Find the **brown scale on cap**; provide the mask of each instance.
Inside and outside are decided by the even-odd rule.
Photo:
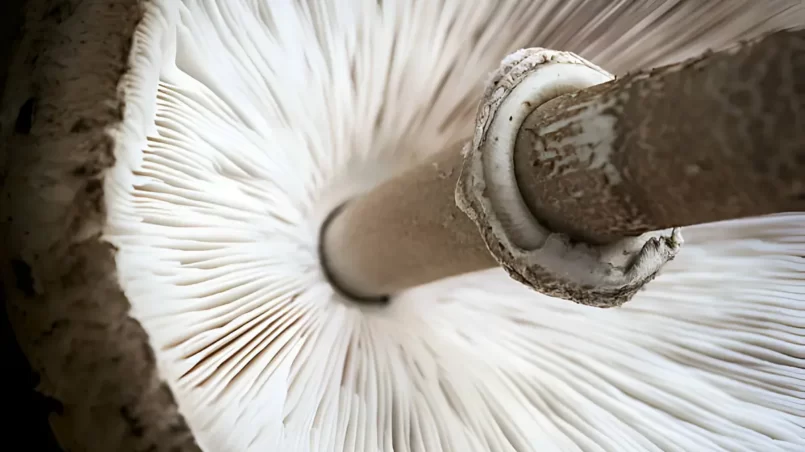
[[[152,349],[140,324],[129,316],[129,303],[118,284],[114,261],[115,249],[101,239],[101,229],[106,220],[102,174],[116,162],[113,153],[114,140],[106,130],[122,121],[125,107],[117,84],[127,70],[132,33],[142,17],[142,0],[90,1],[70,0],[53,7],[50,2],[34,0],[27,3],[25,27],[9,75],[3,114],[6,177],[2,198],[14,200],[3,204],[5,243],[1,248],[6,267],[7,306],[15,334],[34,371],[41,377],[38,389],[60,407],[50,414],[50,423],[61,446],[72,451],[199,451],[192,435],[178,409],[170,390],[158,375]]]

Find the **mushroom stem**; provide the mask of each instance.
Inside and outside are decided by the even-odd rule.
[[[544,226],[586,242],[607,243],[621,237],[667,228],[805,209],[805,31],[776,33],[760,41],[663,68],[633,73],[614,81],[553,99],[531,113],[520,128],[514,150],[516,179],[525,203]]]
[[[377,298],[441,278],[500,265],[516,279],[549,294],[600,306],[615,306],[627,300],[676,253],[678,237],[646,240],[617,281],[608,273],[602,277],[601,291],[584,276],[588,265],[613,266],[601,256],[612,255],[612,248],[598,247],[649,231],[789,211],[805,210],[805,79],[805,31],[777,33],[729,50],[658,69],[639,72],[571,94],[561,95],[536,107],[519,126],[513,152],[515,183],[537,226],[548,229],[546,237],[563,236],[560,246],[546,238],[533,249],[555,248],[546,255],[532,254],[529,262],[515,263],[517,252],[528,253],[529,249],[491,239],[486,206],[473,204],[471,191],[485,192],[491,182],[483,180],[479,191],[460,147],[444,151],[428,161],[386,183],[337,212],[322,233],[323,263],[336,287],[357,298]],[[568,270],[560,264],[541,262],[568,255],[580,240],[589,261]],[[633,267],[643,267],[647,246],[653,254],[663,254],[638,276]],[[475,137],[471,149],[478,150],[498,131],[487,131]],[[455,199],[454,192],[463,159],[464,167]],[[489,103],[486,98],[479,109],[479,115]],[[567,281],[545,281],[549,276]]]
[[[463,160],[460,145],[436,154],[424,162],[335,211],[323,228],[322,245],[323,266],[336,287],[350,297],[362,300],[379,300],[400,290],[447,277],[497,266],[496,261],[486,248],[473,222],[455,205],[454,192]]]

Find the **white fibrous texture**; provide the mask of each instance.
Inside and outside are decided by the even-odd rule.
[[[332,208],[444,148],[472,137],[475,110],[489,73],[512,51],[535,46],[573,51],[617,74],[633,68],[667,63],[803,19],[799,1],[622,2],[572,1],[402,1],[163,0],[150,2],[134,40],[131,68],[121,87],[126,97],[126,123],[115,131],[117,164],[106,176],[107,239],[117,247],[118,276],[131,304],[131,314],[148,332],[160,369],[201,447],[209,452],[280,451],[671,451],[791,451],[805,448],[805,214],[795,213],[687,228],[682,252],[648,288],[623,308],[608,310],[583,307],[526,290],[497,269],[436,282],[398,294],[387,306],[360,306],[341,299],[323,277],[317,253],[319,225]]]

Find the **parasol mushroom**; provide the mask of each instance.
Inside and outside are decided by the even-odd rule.
[[[84,0],[59,4],[32,1],[3,99],[5,255],[3,261],[9,310],[19,342],[42,379],[41,389],[62,406],[50,419],[61,444],[71,450],[627,450],[792,450],[805,445],[802,366],[805,233],[802,213],[773,215],[685,228],[685,247],[653,282],[620,309],[598,310],[542,295],[515,283],[500,268],[478,271],[402,290],[384,305],[359,304],[339,294],[319,263],[319,233],[334,211],[432,156],[470,140],[486,74],[516,49],[537,46],[576,52],[616,74],[677,61],[760,33],[805,23],[799,2],[479,2],[469,8],[465,2],[293,2]]]

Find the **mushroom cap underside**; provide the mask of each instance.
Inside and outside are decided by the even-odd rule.
[[[79,439],[103,425],[94,445],[110,451],[173,443],[181,450],[299,450],[790,450],[805,445],[802,301],[805,297],[805,214],[788,214],[687,228],[685,249],[646,290],[621,309],[604,311],[581,307],[526,291],[497,269],[438,282],[402,293],[388,307],[365,309],[342,302],[321,274],[316,253],[317,228],[332,208],[472,132],[474,111],[485,77],[509,51],[534,45],[575,51],[614,72],[698,53],[708,46],[667,40],[666,50],[636,51],[635,44],[598,29],[599,39],[565,36],[557,26],[534,29],[534,20],[546,21],[547,2],[506,2],[467,8],[460,2],[429,2],[415,8],[404,2],[278,3],[191,1],[118,2],[119,11],[97,0],[76,5],[69,16],[50,24],[69,41],[45,40],[36,63],[20,58],[34,77],[17,92],[5,95],[4,118],[33,114],[30,129],[13,131],[4,193],[12,197],[6,259],[9,305],[17,334],[33,366],[43,375],[42,388],[65,406],[52,420],[63,444],[82,450]],[[643,45],[662,44],[663,26],[643,30]],[[740,5],[768,15],[786,2]],[[738,37],[751,23],[736,19],[730,37]],[[81,17],[94,17],[94,26],[78,25]],[[623,17],[641,14],[624,6]]]

